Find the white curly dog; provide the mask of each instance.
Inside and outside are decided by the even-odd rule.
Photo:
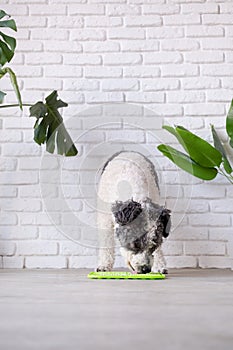
[[[159,191],[158,180],[153,163],[140,153],[129,151],[122,151],[112,156],[103,167],[98,189],[98,215],[97,222],[99,237],[99,258],[97,271],[108,271],[112,270],[114,263],[114,247],[119,244],[121,254],[125,259],[127,266],[133,271],[137,273],[148,273],[152,270],[167,273],[165,260],[161,248],[162,243],[164,238],[168,237],[170,229],[170,211],[163,206],[158,205],[160,195]]]

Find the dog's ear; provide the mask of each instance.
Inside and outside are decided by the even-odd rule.
[[[116,202],[116,203],[112,205],[112,211],[114,216],[117,223],[123,226],[130,223],[137,218],[140,213],[142,212],[142,208],[140,203],[136,202],[137,201],[129,200],[131,201],[121,202]]]
[[[163,224],[163,234],[162,234],[164,238],[167,238],[169,236],[171,225],[171,211],[165,208],[164,208],[161,213],[159,219]]]

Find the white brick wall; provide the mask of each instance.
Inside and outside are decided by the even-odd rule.
[[[213,122],[224,136],[225,115],[232,95],[233,56],[231,51],[233,46],[232,1],[224,0],[62,0],[58,1],[52,0],[5,0],[1,8],[14,16],[18,26],[17,36],[18,40],[17,52],[12,62],[12,67],[18,75],[24,102],[32,103],[42,98],[53,89],[58,89],[60,97],[69,103],[63,114],[67,125],[79,151],[79,156],[74,159],[63,159],[53,156],[45,156],[44,149],[34,144],[32,128],[34,120],[28,118],[26,108],[22,115],[18,110],[1,110],[0,129],[0,195],[1,199],[0,222],[0,268],[75,268],[96,266],[97,240],[95,225],[96,184],[99,176],[98,170],[111,154],[124,148],[141,151],[153,160],[159,172],[163,199],[173,211],[173,233],[164,248],[169,267],[229,267],[226,243],[232,231],[233,189],[224,179],[218,178],[213,182],[206,184],[180,171],[156,151],[156,145],[160,142],[174,142],[173,138],[160,129],[163,123],[182,124],[204,136],[210,135],[209,124]],[[8,92],[6,102],[15,102],[15,97],[8,79],[1,79],[0,88]],[[122,259],[117,255],[117,265],[122,266]]]

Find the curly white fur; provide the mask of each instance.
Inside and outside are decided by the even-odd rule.
[[[114,263],[114,248],[115,244],[114,231],[118,225],[115,221],[111,209],[112,204],[117,201],[125,201],[132,199],[142,204],[143,208],[147,205],[144,198],[150,198],[153,203],[158,203],[160,197],[156,174],[154,170],[153,165],[148,159],[139,153],[133,152],[121,152],[110,160],[105,167],[100,180],[98,191],[98,215],[97,222],[99,234],[99,255],[98,270],[112,270]],[[135,254],[131,251],[121,247],[121,253],[124,257],[128,266],[137,271],[139,266],[146,264],[152,266],[154,271],[164,271],[166,268],[165,260],[160,246],[154,251],[154,262],[152,255],[150,256],[145,252]],[[148,230],[156,223],[148,222]]]

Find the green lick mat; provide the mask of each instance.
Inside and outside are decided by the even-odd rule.
[[[133,274],[129,272],[124,272],[113,271],[109,272],[91,272],[88,274],[88,278],[93,279],[134,279],[151,280],[158,280],[165,279],[165,275],[163,274],[157,273],[137,274]]]

